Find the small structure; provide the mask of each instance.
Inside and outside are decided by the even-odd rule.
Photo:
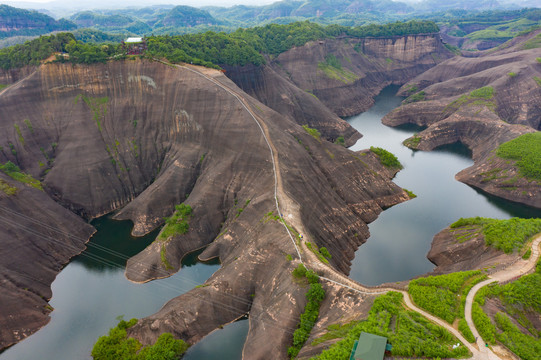
[[[392,347],[390,344],[387,344],[387,338],[380,336],[364,332],[362,332],[359,338],[359,340],[355,341],[350,357],[350,360],[382,360],[385,354],[385,350],[390,351]]]
[[[122,42],[122,46],[124,50],[126,55],[140,55],[144,53],[147,49],[146,41],[144,38],[136,37],[130,37],[123,41]]]

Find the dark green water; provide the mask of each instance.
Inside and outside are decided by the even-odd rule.
[[[468,149],[456,143],[430,152],[413,151],[402,145],[403,141],[421,129],[413,126],[394,128],[384,126],[381,122],[382,117],[399,105],[402,99],[395,96],[398,87],[392,86],[385,89],[376,99],[376,103],[368,112],[347,119],[351,125],[364,135],[351,149],[356,150],[366,149],[371,146],[382,147],[396,155],[404,166],[393,181],[400,186],[414,192],[419,197],[386,210],[369,227],[371,235],[367,242],[359,248],[353,261],[350,277],[364,284],[373,285],[389,282],[407,280],[432,270],[435,266],[426,259],[433,236],[447,226],[461,217],[479,216],[496,218],[523,217],[541,217],[541,211],[533,209],[483,194],[468,186],[455,180],[455,174],[473,164]]]
[[[44,328],[20,343],[8,349],[0,355],[1,360],[21,359],[59,360],[90,359],[90,351],[98,337],[107,333],[108,329],[116,325],[118,316],[122,316],[126,319],[139,318],[155,313],[170,299],[186,292],[198,285],[204,283],[220,266],[217,261],[205,263],[197,261],[197,253],[190,254],[183,259],[183,267],[180,272],[168,278],[157,280],[144,284],[135,284],[124,278],[124,269],[127,258],[139,252],[152,242],[158,231],[141,238],[135,238],[130,235],[132,223],[128,221],[115,221],[106,216],[96,220],[92,223],[98,230],[83,254],[75,258],[65,267],[52,284],[53,297],[50,303],[55,309],[51,314],[51,321]],[[223,329],[215,332],[205,338],[190,351],[190,359],[239,359],[248,329],[248,321],[242,321],[227,326]],[[229,346],[220,347],[224,341]]]
[[[401,98],[394,96],[398,87],[388,87],[377,97],[375,106],[368,111],[347,120],[365,136],[351,150],[359,150],[374,146],[382,147],[396,154],[405,167],[394,180],[397,184],[414,192],[419,197],[385,210],[375,222],[370,224],[371,238],[357,250],[350,276],[364,284],[373,285],[391,281],[406,280],[429,271],[434,267],[426,258],[433,235],[460,217],[479,216],[506,218],[514,216],[527,217],[541,217],[541,212],[485,195],[453,179],[456,173],[472,164],[468,150],[456,144],[431,152],[415,152],[403,146],[402,141],[420,129],[413,127],[391,128],[381,125],[381,118],[401,103]],[[130,237],[132,222],[120,222],[104,217],[93,222],[98,231],[89,244],[89,249],[72,261],[58,276],[52,285],[53,293],[51,304],[54,308],[49,324],[32,336],[2,353],[0,360],[26,359],[55,360],[90,359],[91,348],[99,336],[106,334],[109,328],[116,325],[118,316],[123,315],[125,319],[140,318],[155,313],[167,301],[206,281],[219,267],[218,263],[202,263],[197,261],[197,252],[184,258],[182,271],[169,278],[142,284],[130,283],[124,276],[124,268],[127,257],[133,256],[153,241],[156,232],[142,238]],[[212,359],[231,360],[241,358],[243,344],[248,331],[248,321],[240,320],[210,334],[188,351],[184,358],[190,360]]]

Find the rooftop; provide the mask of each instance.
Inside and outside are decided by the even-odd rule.
[[[125,40],[125,43],[138,43],[143,41],[144,40],[140,37],[130,37]]]

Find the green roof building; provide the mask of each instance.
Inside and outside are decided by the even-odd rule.
[[[364,332],[362,332],[360,336],[358,341],[356,341],[354,345],[351,353],[350,360],[382,360],[384,357],[385,351],[391,349],[391,345],[387,345],[387,338],[380,336]]]

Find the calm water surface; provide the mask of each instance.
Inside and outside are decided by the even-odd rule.
[[[414,152],[400,143],[420,129],[410,128],[390,128],[381,124],[381,118],[400,104],[401,98],[394,96],[398,88],[392,86],[385,89],[376,99],[376,103],[369,111],[349,119],[350,124],[365,136],[350,149],[359,150],[375,146],[383,147],[397,155],[404,167],[394,180],[399,185],[418,194],[417,198],[385,210],[376,221],[369,225],[371,236],[357,251],[350,274],[353,279],[369,285],[409,279],[432,270],[433,266],[426,258],[433,236],[442,229],[461,217],[480,216],[499,218],[541,216],[541,212],[482,194],[453,179],[456,173],[472,164],[468,151],[462,146],[455,145],[431,152]],[[120,222],[104,217],[93,222],[98,231],[89,244],[89,249],[72,261],[57,277],[52,285],[53,297],[50,303],[55,309],[51,314],[51,322],[29,338],[2,353],[0,360],[27,359],[57,360],[90,359],[90,352],[95,341],[118,322],[117,317],[122,316],[126,319],[139,318],[153,314],[167,301],[206,281],[219,267],[218,263],[202,263],[197,261],[197,253],[185,258],[180,272],[169,278],[142,284],[131,283],[124,276],[125,259],[138,253],[154,240],[157,231],[142,238],[130,237],[132,222]],[[184,358],[190,360],[212,359],[231,360],[241,358],[243,344],[248,332],[248,321],[242,320],[215,331],[188,350]]]
[[[89,359],[92,347],[98,337],[107,333],[109,328],[116,326],[118,317],[122,315],[126,319],[145,317],[156,312],[170,299],[186,292],[207,280],[220,267],[218,262],[201,263],[197,261],[198,252],[185,257],[181,271],[171,277],[142,284],[136,284],[127,280],[123,274],[127,257],[133,256],[151,243],[157,234],[157,231],[141,238],[135,238],[129,235],[133,224],[128,221],[115,221],[107,216],[96,220],[92,223],[98,230],[89,244],[89,248],[81,255],[75,258],[65,267],[52,284],[53,295],[50,305],[55,309],[51,314],[51,321],[43,328],[25,340],[0,354],[0,360],[24,360],[28,359],[53,360],[62,360]],[[239,359],[248,329],[248,321],[242,321],[226,326],[223,330],[217,331],[206,337],[190,351],[190,359]],[[225,340],[230,346],[222,349],[212,344],[219,344]]]
[[[397,156],[404,167],[398,174],[394,180],[398,185],[415,193],[419,197],[385,210],[378,219],[369,225],[371,236],[358,250],[352,266],[350,276],[363,284],[372,285],[409,279],[433,270],[434,265],[425,257],[429,250],[433,236],[447,226],[461,217],[481,216],[504,219],[515,216],[526,217],[541,217],[541,212],[489,196],[484,195],[470,187],[455,180],[455,174],[473,164],[468,150],[463,146],[456,144],[429,152],[413,151],[402,145],[404,140],[421,129],[414,127],[391,128],[381,124],[381,118],[400,104],[402,98],[395,96],[398,86],[389,86],[377,97],[375,105],[368,111],[357,116],[349,118],[348,122],[364,136],[350,150],[366,149],[372,146],[381,147],[390,151]]]

